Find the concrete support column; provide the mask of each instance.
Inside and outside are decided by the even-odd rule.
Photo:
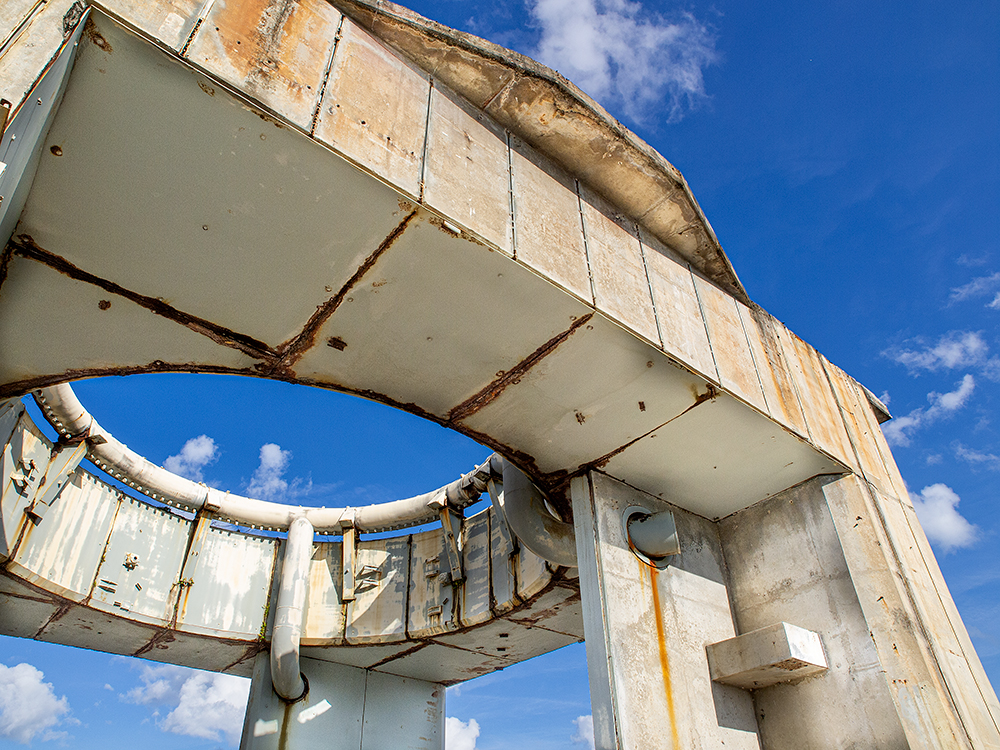
[[[292,703],[284,702],[273,690],[268,652],[261,652],[255,662],[251,689],[240,748],[244,750],[381,750],[400,748],[411,750],[442,750],[444,741],[444,718],[445,688],[440,684],[307,658],[301,658],[301,668],[308,681],[308,690],[302,700]]]
[[[707,645],[733,637],[735,633],[725,582],[726,578],[716,524],[685,512],[597,472],[573,480],[571,488],[597,750],[665,750],[714,747],[750,750],[760,748],[750,693],[739,688],[712,683],[706,653]],[[681,551],[656,568],[633,554],[624,535],[623,515],[635,505],[652,512],[673,509]]]

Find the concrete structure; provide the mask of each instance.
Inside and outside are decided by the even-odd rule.
[[[877,423],[889,415],[871,394],[749,300],[679,172],[568,82],[535,62],[380,2],[365,0],[103,0],[13,0],[0,7],[0,96],[11,104],[0,144],[0,231],[5,244],[0,281],[0,433],[3,442],[0,631],[10,634],[254,676],[243,747],[441,748],[445,686],[586,638],[598,748],[997,748],[1000,708],[941,576]],[[182,485],[126,451],[56,384],[86,377],[167,371],[234,373],[336,389],[402,408],[472,437],[501,455],[451,487],[381,509],[281,509]],[[63,437],[52,445],[27,418],[17,398],[34,391]],[[127,496],[80,465],[84,455],[138,492]],[[495,500],[487,510],[465,518],[462,509],[485,491]],[[230,528],[231,521],[278,530],[277,537]],[[297,698],[296,660],[307,692]],[[432,530],[406,530],[434,518]]]

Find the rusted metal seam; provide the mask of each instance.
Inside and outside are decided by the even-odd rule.
[[[654,321],[656,326],[661,349],[665,351],[665,343],[661,328],[661,324],[647,262],[644,244],[642,240],[641,224],[635,223],[635,233],[639,244],[640,256],[642,261],[654,317]]]
[[[342,303],[346,296],[377,262],[380,258],[403,233],[418,211],[414,210],[407,215],[386,237],[355,271],[336,294],[325,303],[319,306],[296,337],[280,345],[277,350],[280,360],[272,365],[271,371],[287,369],[298,361],[315,342],[315,338],[323,324],[329,319]]]
[[[690,263],[687,265],[692,282],[692,286],[694,290],[699,309],[713,361],[713,365],[716,373],[716,381],[721,385],[722,381],[721,374],[713,347],[711,334],[709,330],[705,309],[698,288],[697,279]]]
[[[221,671],[223,673],[227,673],[235,667],[262,652],[264,648],[262,644],[258,642],[253,642],[245,648],[243,655],[238,659],[225,666]]]
[[[582,187],[579,179],[574,179],[578,203],[578,208],[583,239],[588,276],[588,280],[591,294],[591,302],[596,308],[596,290],[591,260],[591,255],[589,245],[589,235],[583,207]]]
[[[98,564],[94,572],[93,577],[87,594],[82,603],[88,607],[93,596],[94,590],[97,585],[102,567],[105,561],[111,538],[114,532],[118,514],[122,506],[125,495],[121,492],[116,490],[116,506],[109,525],[107,535],[102,546],[102,553]]]
[[[20,37],[22,33],[31,23],[40,12],[42,7],[46,4],[47,0],[37,0],[35,4],[23,18],[21,22],[16,26],[0,44],[0,58],[6,55],[9,50]]]
[[[341,13],[341,18],[336,31],[330,55],[319,90],[316,105],[314,109],[309,132],[311,136],[315,137],[315,132],[320,114],[322,110],[325,93],[341,38],[345,16]]]
[[[156,630],[149,640],[130,656],[141,657],[145,654],[149,653],[161,643],[168,643],[176,640],[169,628],[161,628]]]
[[[0,258],[0,290],[7,278],[9,266],[13,253],[13,249],[12,245],[8,243],[5,247]]]
[[[381,666],[394,660],[408,656],[424,648],[428,645],[428,641],[422,641],[417,643],[412,647],[401,652],[387,657],[366,668],[368,671],[374,670]]]
[[[498,398],[507,387],[515,383],[544,358],[550,354],[592,318],[595,313],[589,313],[575,320],[569,328],[549,340],[523,360],[497,378],[478,393],[452,409],[448,415],[448,424],[468,418]]]
[[[733,303],[737,318],[740,322],[741,326],[750,356],[761,393],[763,402],[768,415],[775,419],[771,412],[771,408],[768,404],[767,394],[763,386],[763,382],[759,365],[756,360],[743,317],[740,311],[739,304],[734,298]]]
[[[191,44],[197,35],[204,21],[214,5],[215,0],[206,0],[201,9],[189,35],[184,44],[178,53],[181,57],[185,57]]]
[[[31,638],[38,640],[47,628],[53,623],[59,620],[69,612],[73,605],[68,602],[63,602],[58,607],[46,620]]]
[[[570,475],[567,479],[580,475],[591,468],[599,468],[603,466],[615,456],[621,453],[636,443],[681,417],[705,402],[714,400],[720,393],[713,385],[709,383],[706,387],[706,392],[697,396],[692,404],[676,415],[665,422],[591,462],[584,463],[579,470]]]
[[[190,527],[181,561],[177,581],[184,581],[191,550],[201,522],[211,523],[211,514],[206,512],[203,507],[197,510],[194,517],[190,522]],[[182,587],[178,585],[175,599],[173,603],[173,613],[170,620],[170,627],[176,629],[180,613],[180,603],[183,591]]]
[[[156,314],[180,324],[207,337],[220,345],[235,349],[257,359],[273,359],[277,354],[266,343],[177,309],[158,298],[150,297],[127,289],[116,283],[97,276],[78,267],[61,257],[41,248],[27,235],[19,235],[16,241],[11,240],[16,252],[20,256],[40,262],[70,278],[92,284],[108,292],[124,298]]]
[[[425,125],[421,159],[419,183],[418,188],[418,199],[420,203],[424,203],[425,193],[425,185],[427,162],[428,145],[430,134],[430,128],[432,108],[432,104],[434,96],[434,78],[429,76],[428,83],[428,91],[427,108],[425,116]]]
[[[207,364],[168,363],[157,360],[147,365],[70,369],[58,374],[39,376],[0,385],[0,398],[20,397],[33,390],[69,381],[93,377],[116,376],[162,372],[184,372],[244,375],[254,376],[259,373],[249,368],[237,368]]]

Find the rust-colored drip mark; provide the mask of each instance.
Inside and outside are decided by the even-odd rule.
[[[155,632],[148,642],[131,655],[139,657],[152,651],[156,648],[166,649],[168,643],[175,641],[175,637],[171,631],[167,629],[163,629]]]
[[[296,363],[314,344],[320,329],[339,307],[347,295],[376,263],[382,254],[386,252],[405,230],[417,212],[412,210],[389,234],[358,268],[350,278],[335,295],[318,308],[296,337],[278,346],[277,351],[280,359],[269,370],[286,370]]]
[[[72,606],[69,602],[62,602],[59,606],[33,636],[33,639],[39,639],[48,627],[51,624],[59,620],[69,612]]]
[[[639,560],[641,577],[642,571],[647,570],[649,574],[657,635],[658,650],[670,725],[673,748],[680,748],[672,689],[669,661],[666,645],[663,619],[658,588],[658,571],[655,567],[649,566]]]
[[[143,295],[125,288],[116,283],[99,277],[81,269],[65,259],[38,246],[29,235],[22,234],[10,242],[16,254],[42,263],[73,279],[92,284],[108,292],[125,298],[156,314],[171,320],[207,337],[223,346],[236,349],[256,359],[271,360],[277,355],[266,343],[177,309],[160,299]]]
[[[552,338],[511,369],[503,373],[481,391],[450,411],[448,417],[448,422],[457,422],[471,416],[498,398],[508,386],[514,384],[539,362],[551,353],[593,317],[593,312],[576,319],[569,328]]]
[[[11,257],[12,257],[14,248],[11,244],[7,244],[3,251],[2,256],[0,256],[0,288],[2,288],[3,284],[7,277],[9,264]]]
[[[92,19],[88,16],[86,23],[84,32],[87,37],[92,43],[103,51],[108,54],[112,53],[113,49],[106,39],[101,35]]]

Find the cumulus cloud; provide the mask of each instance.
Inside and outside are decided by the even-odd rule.
[[[991,295],[995,295],[993,301],[986,305],[994,310],[999,305],[1000,294],[995,294],[1000,287],[1000,271],[989,275],[975,278],[966,284],[951,290],[950,302],[960,302],[979,297]]]
[[[932,392],[927,395],[930,406],[926,408],[918,408],[903,416],[898,417],[882,425],[883,432],[889,445],[904,447],[909,446],[914,432],[930,423],[949,416],[967,403],[975,388],[975,380],[971,374],[967,374],[956,385],[956,390],[944,393]]]
[[[590,750],[594,750],[595,744],[593,721],[592,715],[587,715],[576,718],[573,722],[577,728],[572,738],[574,743],[581,744]]]
[[[154,715],[157,727],[163,731],[188,736],[226,742],[235,746],[240,738],[250,687],[249,679],[231,675],[211,673],[172,665],[143,665],[140,677],[142,684],[121,697],[128,702],[157,707]],[[171,710],[164,716],[160,716],[160,708]]]
[[[939,546],[945,553],[973,545],[978,539],[979,529],[967,521],[956,509],[961,499],[951,488],[941,482],[922,488],[919,495],[911,492],[910,496],[919,520],[929,540]]]
[[[589,94],[608,105],[619,107],[634,121],[643,121],[651,110],[666,111],[666,121],[673,124],[706,99],[703,70],[719,60],[711,30],[689,13],[680,14],[671,20],[652,12],[633,0],[534,0],[529,5],[533,18],[541,29],[541,38],[533,56],[559,71]]]
[[[185,442],[180,452],[167,458],[163,465],[164,468],[176,474],[198,482],[203,481],[203,475],[202,470],[217,460],[218,456],[218,450],[214,440],[206,435],[201,435]]]
[[[476,750],[477,740],[480,734],[480,727],[475,718],[465,722],[453,717],[447,717],[445,728],[445,750]]]
[[[893,347],[884,351],[883,355],[904,366],[914,374],[922,370],[935,371],[969,367],[985,363],[989,347],[979,332],[965,331],[952,331],[940,338],[936,344],[930,345],[924,344],[922,338],[913,340],[920,348]]]
[[[50,729],[58,724],[70,710],[66,697],[57,698],[51,684],[43,681],[44,674],[32,665],[22,663],[11,668],[0,664],[0,736],[26,745],[39,735],[43,740],[66,738],[66,732],[55,732]]]
[[[258,466],[251,480],[247,486],[247,493],[252,497],[266,501],[287,502],[297,496],[308,493],[312,486],[310,481],[296,478],[290,482],[284,478],[293,453],[288,450],[282,450],[278,444],[268,443],[261,446]]]

